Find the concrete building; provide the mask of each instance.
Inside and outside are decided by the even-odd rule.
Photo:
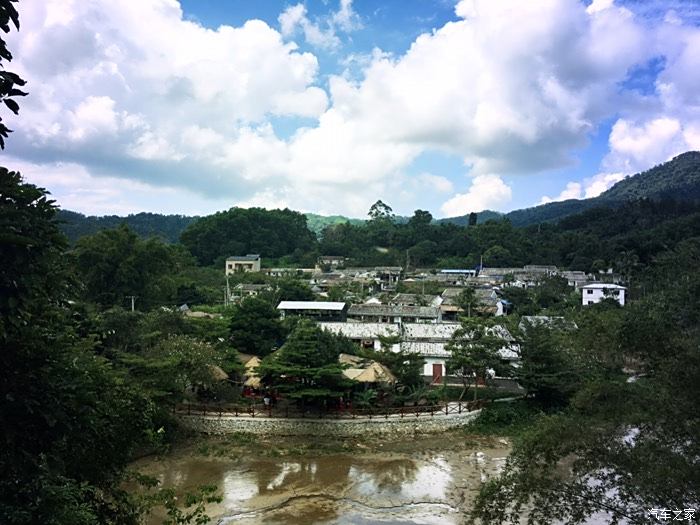
[[[348,313],[348,318],[361,322],[392,323],[420,322],[427,323],[439,323],[442,319],[439,307],[373,304],[355,304],[350,306]]]
[[[226,276],[237,272],[259,272],[261,268],[261,259],[259,254],[249,254],[244,256],[234,256],[226,258]]]
[[[582,303],[584,306],[597,303],[607,298],[615,299],[621,306],[625,306],[626,294],[626,287],[615,284],[601,283],[593,283],[581,287],[582,295]]]
[[[343,302],[302,301],[281,301],[277,307],[283,317],[288,316],[298,316],[313,319],[317,321],[328,321],[343,322],[347,320],[348,305]]]

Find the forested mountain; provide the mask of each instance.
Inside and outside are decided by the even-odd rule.
[[[688,201],[695,201],[700,200],[700,151],[689,151],[678,156],[670,161],[619,182],[598,197],[599,201],[610,201],[631,200],[646,198],[657,200],[662,199],[670,199]]]
[[[561,219],[568,216],[580,213],[600,205],[597,198],[578,200],[572,199],[550,203],[529,208],[511,211],[504,216],[515,226],[526,226],[539,223],[556,222]]]
[[[316,240],[314,235],[307,227],[306,217],[302,214],[288,209],[267,210],[262,208],[231,208],[230,210],[216,213],[202,218],[188,226],[181,236],[181,242],[197,259],[201,265],[209,265],[216,262],[222,264],[225,257],[232,255],[259,254],[269,259],[275,259],[288,256],[299,262],[304,261],[307,255],[314,252]],[[315,264],[315,256],[311,255],[308,263]]]
[[[514,226],[521,226],[549,222],[555,222],[565,217],[584,212],[595,207],[603,206],[616,207],[629,200],[646,199],[658,200],[669,199],[680,201],[700,201],[700,151],[689,151],[651,169],[626,178],[597,197],[588,199],[570,199],[512,211],[504,215]],[[443,219],[439,221],[463,225],[468,224],[468,215]],[[497,212],[487,211],[479,212],[479,222],[500,216]],[[484,214],[495,214],[485,219]]]
[[[142,237],[157,237],[172,243],[178,242],[180,235],[185,228],[199,218],[181,215],[165,215],[154,213],[141,213],[124,216],[111,215],[107,216],[86,216],[80,213],[66,210],[59,210],[57,216],[60,223],[60,228],[72,244],[83,236],[92,235],[103,230],[115,228],[125,223],[129,228]]]
[[[579,200],[573,199],[517,210],[504,214],[489,210],[477,213],[477,225],[491,220],[508,219],[513,226],[525,226],[543,223],[550,223],[600,207],[617,208],[627,202],[642,199],[700,202],[700,152],[692,151],[678,156],[670,161],[638,174],[622,180],[596,198]],[[177,215],[163,215],[152,213],[141,213],[123,217],[115,216],[93,217],[70,211],[60,210],[59,215],[62,230],[73,244],[80,237],[125,224],[142,237],[155,236],[172,243],[178,242],[183,231],[200,218]],[[309,213],[297,216],[306,217],[306,227],[318,237],[328,227],[349,224],[355,228],[367,223],[365,220],[336,215],[329,217]],[[469,215],[431,221],[434,224],[465,226],[469,225]],[[393,216],[392,220],[396,225],[408,224],[410,217]]]
[[[349,218],[339,215],[325,216],[312,213],[306,213],[307,225],[310,230],[317,235],[320,235],[327,226],[349,222],[351,224],[357,225],[366,222],[362,219]]]
[[[477,213],[477,224],[481,224],[491,220],[497,220],[502,218],[505,214],[495,211],[489,210],[485,210]],[[439,224],[445,223],[446,224],[455,224],[461,226],[467,226],[469,223],[469,214],[466,215],[441,219],[435,221]]]
[[[651,169],[626,178],[616,184],[599,196],[591,199],[562,201],[510,212],[506,216],[514,225],[519,226],[556,221],[568,216],[583,212],[589,209],[600,206],[615,207],[631,200],[646,199],[657,200],[670,199],[678,201],[700,201],[700,151],[689,151]]]

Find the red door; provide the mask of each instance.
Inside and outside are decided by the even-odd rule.
[[[437,363],[432,365],[432,383],[435,384],[440,384],[442,381],[443,373],[443,369],[442,364]]]

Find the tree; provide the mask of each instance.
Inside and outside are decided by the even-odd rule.
[[[145,309],[171,302],[175,298],[176,288],[173,277],[177,270],[177,261],[174,249],[157,239],[142,239],[126,226],[123,225],[113,230],[106,230],[79,240],[75,249],[76,266],[81,279],[85,286],[85,298],[106,307],[125,305],[129,296],[137,297],[136,305]]]
[[[27,83],[16,74],[12,72],[4,70],[2,64],[2,60],[11,61],[13,57],[4,39],[0,37],[0,101],[16,115],[19,113],[19,105],[13,97],[22,96],[26,96],[27,93],[17,88],[17,86],[23,86]],[[6,33],[10,33],[10,22],[18,31],[20,26],[19,19],[19,15],[13,4],[18,0],[0,0],[0,28]],[[11,131],[3,122],[0,116],[0,148],[4,150],[5,144],[5,139]]]
[[[464,319],[460,328],[456,330],[446,347],[450,355],[446,362],[447,372],[458,375],[463,383],[463,390],[460,396],[461,400],[471,384],[474,389],[474,400],[477,399],[478,383],[484,384],[490,377],[491,371],[501,366],[501,358],[499,352],[506,344],[503,338],[497,336],[493,327],[489,327],[469,319]]]
[[[183,335],[172,335],[145,352],[138,354],[120,354],[119,363],[128,368],[131,376],[136,378],[152,399],[158,400],[159,404],[171,406],[183,400],[187,392],[212,389],[217,382],[213,367],[222,364],[222,355],[210,344],[192,337]]]
[[[139,514],[138,505],[120,487],[125,467],[136,447],[149,443],[154,405],[105,360],[94,353],[92,340],[78,337],[69,302],[75,295],[63,251],[66,243],[55,222],[55,208],[42,189],[23,183],[19,174],[0,167],[0,252],[4,253],[0,276],[0,424],[3,431],[3,446],[0,450],[0,522],[10,524],[44,523],[48,524],[135,523]]]
[[[352,386],[352,382],[342,375],[343,367],[338,361],[340,349],[331,335],[326,334],[311,321],[301,318],[280,350],[265,358],[259,367],[257,372],[264,384],[291,399],[299,400],[303,405],[309,402],[319,404],[331,398],[339,398]]]
[[[468,222],[468,226],[476,226],[477,222],[477,213],[473,212],[472,211],[469,215]]]
[[[467,317],[471,317],[471,309],[478,301],[474,288],[470,287],[465,287],[460,293],[457,298],[457,304],[462,310],[467,312]]]
[[[483,488],[476,503],[472,520],[483,523],[522,523],[522,513],[527,513],[527,522],[534,524],[561,522],[576,524],[585,522],[593,513],[601,514],[606,523],[649,523],[652,508],[693,509],[700,498],[700,418],[697,411],[697,401],[700,397],[700,334],[697,327],[700,322],[700,280],[696,271],[700,256],[700,241],[691,238],[657,259],[655,265],[641,276],[649,290],[646,297],[621,309],[586,309],[576,323],[583,327],[576,338],[589,357],[583,364],[597,368],[594,374],[588,374],[566,409],[543,418],[517,441],[502,473]],[[633,369],[633,375],[623,374],[622,363]]]
[[[388,367],[397,379],[397,385],[400,390],[403,387],[415,387],[424,383],[422,373],[425,360],[423,356],[419,354],[405,351],[401,348],[399,344],[401,340],[401,336],[379,336],[381,350],[365,349],[360,350],[360,354],[364,357],[375,360]]]
[[[313,301],[315,297],[308,285],[301,281],[294,279],[281,279],[276,284],[276,290],[275,294],[278,301],[286,300],[293,301]]]
[[[247,353],[259,356],[265,356],[281,345],[284,339],[285,331],[281,322],[279,313],[272,304],[262,298],[252,296],[244,299],[232,308],[232,315],[229,327],[231,343],[236,350],[242,353]]]
[[[562,326],[550,325],[543,322],[538,324],[526,323],[519,336],[520,358],[520,364],[517,370],[517,381],[538,403],[546,408],[560,407],[566,405],[571,397],[581,386],[583,379],[576,359],[571,354],[571,348],[567,341],[571,338],[571,334]]]
[[[233,208],[229,210],[204,217],[189,225],[181,235],[181,242],[197,259],[203,265],[219,264],[223,268],[225,258],[232,255],[259,254],[265,258],[279,258],[287,256],[298,259],[302,254],[315,250],[317,242],[315,236],[307,227],[306,217],[302,214],[288,209],[282,210],[267,210],[260,208]]]
[[[392,208],[388,205],[384,203],[380,199],[371,206],[369,210],[368,215],[372,221],[375,221],[385,219],[392,220],[394,216]]]

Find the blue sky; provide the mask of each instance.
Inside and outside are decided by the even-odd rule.
[[[303,2],[228,0],[147,0],[117,5],[109,0],[49,0],[21,5],[22,30],[8,39],[16,58],[12,66],[31,83],[19,119],[7,118],[15,130],[5,152],[7,165],[21,170],[29,180],[48,188],[63,207],[90,214],[152,212],[204,214],[235,206],[289,207],[303,211],[361,217],[378,198],[405,216],[420,207],[441,218],[487,209],[507,211],[554,200],[595,196],[619,180],[700,145],[700,7],[696,1],[535,0],[531,1],[450,0],[310,0]]]

